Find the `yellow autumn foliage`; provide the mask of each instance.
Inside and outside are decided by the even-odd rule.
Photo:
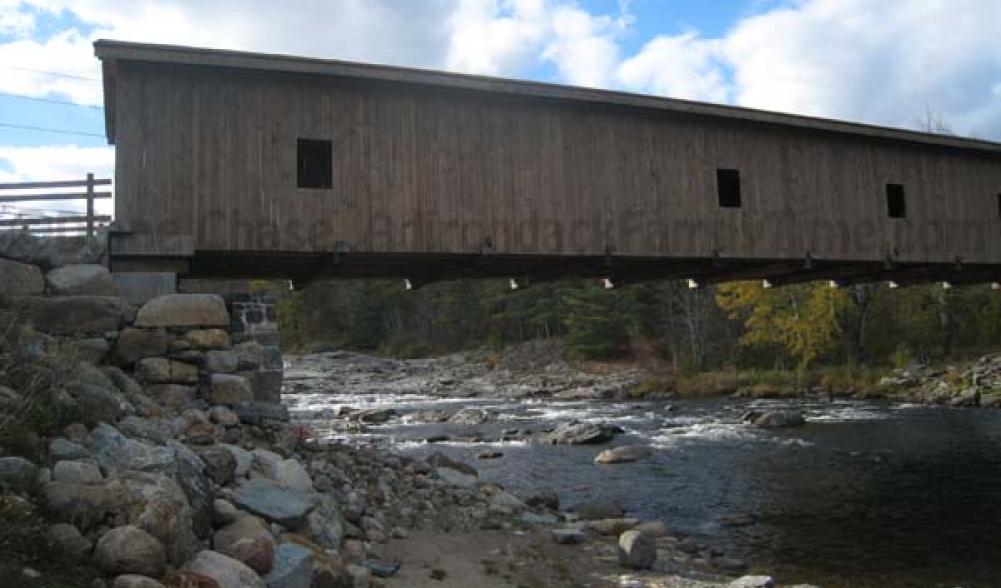
[[[765,288],[760,281],[748,282],[736,282],[720,286],[717,291],[717,302],[730,318],[743,321],[745,330],[740,343],[745,346],[766,345],[778,345],[799,362],[800,368],[805,368],[832,349],[841,333],[838,315],[852,304],[851,299],[841,290],[830,288],[825,284],[819,283],[772,288]]]

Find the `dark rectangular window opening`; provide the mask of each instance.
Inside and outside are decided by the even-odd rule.
[[[997,206],[999,218],[1001,218],[1001,192],[996,195],[997,202]]]
[[[887,214],[891,218],[906,218],[906,203],[904,190],[904,186],[901,184],[887,183],[886,188]]]
[[[332,143],[328,140],[320,140],[298,139],[297,150],[297,184],[298,188],[327,189],[332,188]]]
[[[741,205],[741,196],[739,170],[718,168],[716,172],[717,186],[719,206],[725,208],[739,208]]]

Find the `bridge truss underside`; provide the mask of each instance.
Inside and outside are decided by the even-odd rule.
[[[684,258],[609,256],[556,256],[410,253],[406,254],[339,252],[333,253],[197,251],[193,256],[175,257],[111,256],[114,271],[173,271],[184,277],[230,279],[288,279],[301,287],[318,280],[391,278],[406,279],[413,287],[444,280],[496,278],[513,279],[524,285],[561,279],[582,278],[606,279],[616,287],[640,282],[677,279],[688,280],[693,287],[717,283],[750,280],[764,280],[773,287],[814,281],[825,281],[841,286],[884,281],[899,286],[938,282],[955,285],[1001,282],[1001,264],[925,263],[846,261],[815,259],[776,260],[716,258]]]

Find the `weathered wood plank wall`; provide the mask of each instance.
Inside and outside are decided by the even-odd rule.
[[[333,251],[340,241],[361,252],[477,253],[488,238],[496,254],[568,254],[787,259],[809,254],[826,259],[879,261],[891,254],[903,262],[1001,263],[1001,156],[990,153],[664,111],[430,87],[395,82],[120,61],[116,87],[117,219],[153,247],[165,237],[188,240],[194,250],[241,251]],[[296,141],[301,137],[333,141],[333,189],[323,190],[296,188]],[[720,209],[716,193],[716,168],[740,169],[743,204],[740,209]],[[885,183],[905,184],[907,219],[887,218]]]

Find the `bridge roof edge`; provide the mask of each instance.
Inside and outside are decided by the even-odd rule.
[[[425,69],[287,55],[120,41],[101,39],[94,43],[96,56],[103,61],[107,133],[109,142],[114,144],[114,86],[117,81],[115,62],[120,61],[178,64],[358,78],[572,101],[609,104],[636,108],[662,110],[688,115],[723,118],[751,123],[770,124],[809,130],[855,135],[879,139],[978,151],[1001,155],[1001,143],[979,139],[931,133],[825,118],[769,111],[743,107],[608,90]]]

